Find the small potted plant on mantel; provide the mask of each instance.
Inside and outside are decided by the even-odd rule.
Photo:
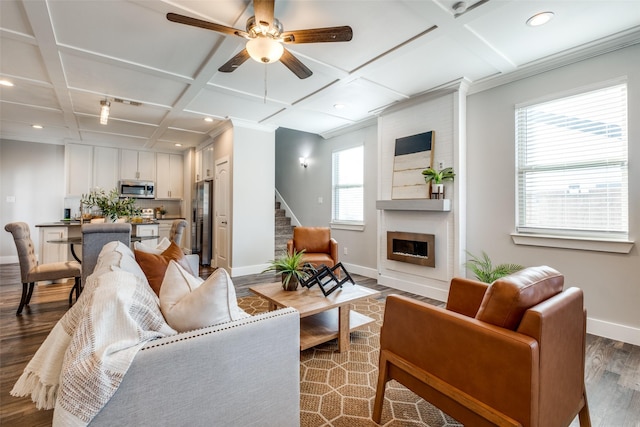
[[[292,254],[285,253],[282,257],[270,261],[270,266],[262,272],[274,271],[281,274],[282,287],[286,291],[295,291],[297,288],[300,280],[305,280],[308,276],[304,268],[305,264],[302,259],[302,257],[304,250],[298,252],[294,250]]]
[[[449,180],[454,180],[455,175],[454,171],[452,167],[448,167],[438,171],[430,167],[422,171],[424,177],[427,184],[431,183],[431,199],[439,199],[444,198],[444,186],[443,182]]]

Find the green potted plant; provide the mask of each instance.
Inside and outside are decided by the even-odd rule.
[[[444,187],[443,182],[449,180],[454,180],[455,176],[454,171],[452,167],[448,167],[438,171],[430,167],[422,171],[425,181],[427,184],[431,183],[431,198],[444,198]]]
[[[286,291],[295,291],[297,288],[300,280],[305,280],[308,276],[304,269],[305,264],[302,258],[304,250],[298,252],[294,250],[292,254],[284,253],[282,257],[270,261],[270,266],[262,272],[274,271],[280,273],[283,289]]]
[[[478,280],[487,283],[491,283],[500,278],[516,272],[523,269],[524,266],[517,264],[501,264],[494,266],[490,258],[486,252],[482,251],[482,256],[478,257],[466,251],[470,258],[465,264],[466,267],[470,269]]]
[[[117,189],[115,188],[108,193],[102,189],[97,189],[92,191],[88,194],[83,194],[81,198],[81,205],[87,208],[97,208],[104,217],[106,222],[114,222],[121,218],[126,218],[140,215],[142,210],[135,206],[137,200],[130,198],[120,198]]]

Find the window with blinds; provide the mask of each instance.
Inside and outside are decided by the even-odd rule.
[[[580,237],[624,238],[628,236],[627,111],[627,87],[624,83],[534,105],[516,106],[517,179],[517,232],[528,233]]]
[[[364,165],[363,157],[364,151],[362,146],[352,148],[333,152],[332,166],[332,223],[362,224],[364,222],[363,213],[363,163]]]

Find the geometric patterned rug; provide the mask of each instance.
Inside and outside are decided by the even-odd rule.
[[[351,342],[349,352],[337,353],[337,339],[300,352],[301,403],[301,418],[300,423],[302,427],[336,426],[343,427],[377,426],[371,418],[378,374],[379,342],[379,334],[384,312],[384,302],[371,298],[352,304],[353,309],[376,320],[375,322],[351,333]],[[391,380],[386,387],[381,426],[398,426],[461,427],[462,425],[397,382]],[[249,296],[238,299],[239,306],[249,314],[253,314],[268,311],[267,301],[256,296]]]

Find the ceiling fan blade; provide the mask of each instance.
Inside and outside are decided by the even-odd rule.
[[[281,36],[284,43],[289,43],[293,44],[300,43],[339,42],[351,41],[353,35],[351,27],[347,26],[341,26],[339,27],[331,27],[312,29],[290,31],[284,32]]]
[[[298,77],[301,79],[304,79],[309,77],[313,74],[311,70],[286,49],[284,49],[283,54],[280,60],[284,65]]]
[[[236,55],[220,67],[218,71],[227,73],[235,71],[242,64],[250,57],[248,52],[245,48]]]
[[[254,0],[254,14],[256,22],[266,26],[270,26],[274,21],[274,0]]]
[[[244,31],[218,24],[186,16],[173,13],[167,13],[166,18],[171,21],[182,24],[193,26],[218,32],[229,35],[236,35],[241,37],[248,38],[248,34]]]

